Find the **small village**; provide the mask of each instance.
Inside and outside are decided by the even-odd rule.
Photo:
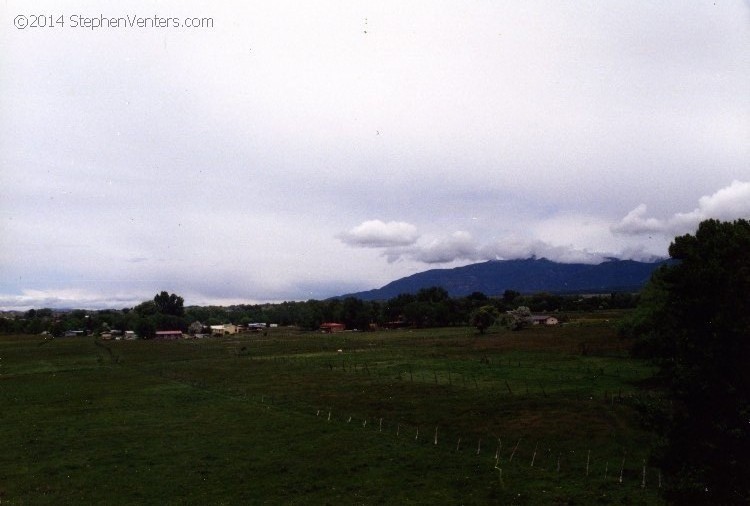
[[[172,340],[179,339],[199,339],[247,333],[260,333],[269,328],[276,328],[279,324],[269,323],[252,323],[245,325],[237,325],[230,323],[215,325],[204,325],[196,321],[190,325],[187,333],[179,330],[167,330],[155,331],[154,339]],[[111,339],[118,340],[132,340],[140,338],[135,331],[110,330],[99,334],[100,338],[107,340]],[[532,315],[525,320],[528,325],[541,325],[550,326],[559,325],[558,317],[548,315]],[[348,331],[345,324],[336,322],[323,322],[317,330],[322,333],[335,333]],[[409,327],[406,321],[395,321],[383,324],[382,329],[386,330]],[[82,330],[73,330],[65,332],[64,337],[73,337],[87,334]],[[377,324],[370,324],[368,330],[373,331],[381,329]],[[359,331],[359,329],[349,329],[349,331]]]
[[[204,325],[196,321],[190,325],[187,333],[180,330],[163,330],[154,332],[154,339],[172,340],[177,339],[198,339],[246,333],[259,333],[269,328],[276,328],[279,324],[252,323],[245,325],[237,325],[230,323],[215,325]],[[135,331],[110,330],[110,331],[100,333],[99,337],[106,340],[110,339],[119,340],[123,339],[128,340],[132,340],[140,338]],[[84,331],[76,330],[78,331],[67,331],[64,337],[71,337],[85,334]]]

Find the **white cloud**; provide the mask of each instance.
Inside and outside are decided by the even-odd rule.
[[[721,189],[711,195],[701,197],[698,202],[698,207],[692,211],[684,213],[679,212],[666,219],[647,217],[647,204],[641,204],[631,211],[617,224],[611,227],[612,232],[619,234],[633,235],[646,234],[658,234],[675,235],[687,233],[695,230],[701,221],[712,218],[726,221],[750,217],[750,182],[735,181],[727,187]]]
[[[33,308],[64,308],[87,309],[115,308],[132,307],[143,301],[149,297],[134,297],[130,295],[103,293],[77,289],[49,289],[47,290],[23,290],[20,295],[6,295],[0,294],[0,307],[4,310],[27,310]]]
[[[640,204],[626,215],[618,224],[612,226],[611,229],[614,233],[625,234],[633,234],[660,233],[665,232],[665,223],[661,220],[654,218],[646,218],[647,208],[647,204]]]
[[[468,232],[458,231],[445,238],[436,239],[424,246],[414,248],[411,254],[412,258],[420,262],[431,264],[434,263],[449,263],[455,261],[467,260],[472,261],[481,259],[476,241],[473,238]]]
[[[425,244],[416,244],[412,246],[403,248],[389,248],[384,253],[390,263],[401,260],[409,260],[426,264],[446,264],[458,262],[463,263],[490,260],[526,259],[532,257],[543,258],[564,263],[599,263],[605,260],[609,255],[567,245],[555,245],[548,242],[536,239],[521,239],[511,236],[507,238],[484,244],[479,243],[468,232],[458,231],[446,237],[437,238]]]
[[[606,259],[607,255],[585,249],[580,249],[569,246],[557,246],[541,240],[512,240],[500,241],[484,246],[482,250],[485,259],[501,259],[505,260],[531,258],[529,257],[543,258],[562,263],[580,263],[597,264],[602,262]]]
[[[560,211],[547,216],[521,219],[512,224],[477,224],[477,234],[464,230],[440,233],[417,234],[416,227],[410,226],[408,230],[415,232],[400,243],[392,238],[400,236],[394,232],[399,228],[394,225],[401,222],[384,223],[379,221],[366,222],[339,237],[347,243],[363,248],[379,250],[389,263],[407,264],[418,270],[426,264],[448,264],[459,265],[477,261],[523,259],[532,257],[543,258],[563,263],[580,263],[595,264],[614,258],[648,261],[664,257],[668,243],[662,240],[651,240],[645,245],[628,236],[618,236],[612,232],[612,222],[598,216],[584,213]]]
[[[409,223],[392,221],[386,223],[380,220],[370,220],[362,223],[346,232],[339,234],[338,238],[347,244],[353,246],[374,248],[386,247],[407,246],[412,244],[418,239],[419,235],[415,226]]]

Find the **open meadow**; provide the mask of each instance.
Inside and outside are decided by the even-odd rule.
[[[280,328],[261,333],[195,340],[103,341],[93,337],[46,339],[42,336],[0,336],[0,405],[2,409],[0,468],[0,503],[5,504],[576,504],[659,504],[659,470],[648,466],[654,436],[641,427],[635,404],[659,394],[640,388],[654,371],[648,363],[627,357],[627,343],[615,336],[615,314],[593,313],[586,318],[573,316],[567,325],[546,328],[535,326],[515,333],[494,327],[482,336],[469,327],[324,334]]]

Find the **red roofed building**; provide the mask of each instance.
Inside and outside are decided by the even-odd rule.
[[[319,328],[321,332],[328,333],[341,332],[345,330],[345,325],[341,323],[336,323],[329,322],[325,323],[322,323]]]
[[[178,330],[169,330],[165,331],[155,331],[155,338],[160,339],[178,339],[182,338],[182,332]]]

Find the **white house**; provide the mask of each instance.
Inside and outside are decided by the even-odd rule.
[[[211,331],[211,336],[222,336],[228,334],[236,334],[238,331],[238,327],[230,323],[226,324],[220,325],[210,325]]]
[[[533,325],[547,325],[551,326],[560,324],[557,318],[553,316],[543,315],[533,315],[527,320]]]

